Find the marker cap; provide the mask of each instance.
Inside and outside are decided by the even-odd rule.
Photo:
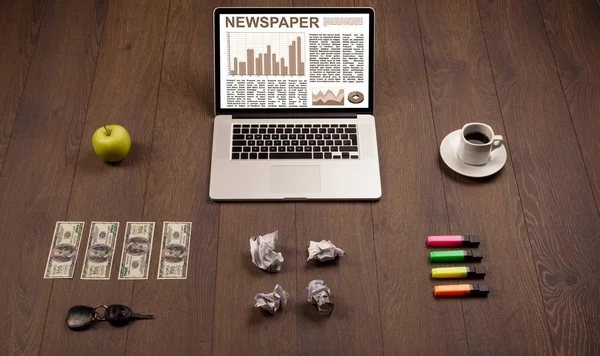
[[[482,260],[483,259],[483,255],[481,251],[479,250],[475,250],[471,251],[464,251],[466,252],[465,257],[465,261],[475,261],[477,262]]]

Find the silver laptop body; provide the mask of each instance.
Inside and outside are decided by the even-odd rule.
[[[209,196],[214,200],[375,200],[381,197],[381,188],[373,103],[373,82],[374,14],[371,8],[217,8],[214,13],[215,39],[215,112]]]

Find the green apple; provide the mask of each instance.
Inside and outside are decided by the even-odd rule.
[[[125,128],[119,125],[113,124],[111,125],[105,125],[97,129],[92,136],[92,145],[97,156],[107,162],[118,162],[124,159],[129,152],[131,145],[131,139],[129,134]]]

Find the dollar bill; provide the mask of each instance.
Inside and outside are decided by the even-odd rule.
[[[116,241],[118,237],[119,222],[92,222],[90,228],[89,235],[81,277],[81,279],[89,279],[106,280],[110,279],[112,265]]]
[[[149,274],[149,270],[155,223],[153,222],[127,222],[126,227],[119,273],[119,279],[147,279]]]
[[[73,278],[77,258],[84,226],[84,222],[69,222],[57,221],[55,228],[52,243],[48,257],[44,276],[45,279],[61,278]]]
[[[187,279],[189,252],[189,246],[191,234],[191,222],[164,222],[163,228],[161,248],[158,271],[158,279]]]

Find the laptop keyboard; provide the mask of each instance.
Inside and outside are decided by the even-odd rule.
[[[232,133],[231,158],[235,160],[260,159],[359,159],[357,124],[234,124]]]

